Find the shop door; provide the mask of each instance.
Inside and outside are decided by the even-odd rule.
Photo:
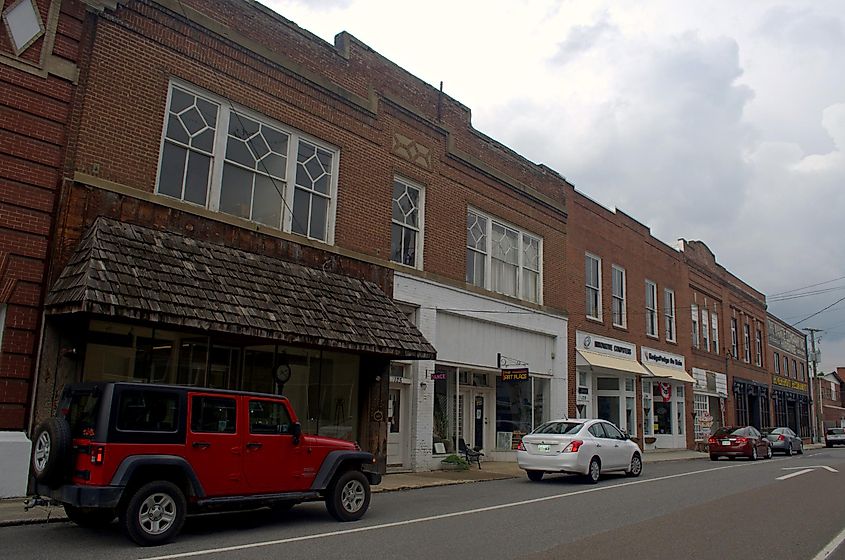
[[[407,432],[405,418],[406,403],[403,403],[404,397],[406,390],[404,386],[390,388],[389,392],[387,417],[388,429],[387,454],[387,462],[388,466],[401,466],[405,464],[405,450],[407,447],[405,439]]]
[[[462,409],[462,430],[458,436],[463,438],[468,446],[472,448],[487,448],[487,432],[489,416],[488,405],[493,401],[486,392],[476,390],[462,389],[462,401],[461,405]]]
[[[597,400],[598,418],[606,420],[617,426],[621,426],[620,421],[620,397],[616,396],[606,396],[598,395]]]

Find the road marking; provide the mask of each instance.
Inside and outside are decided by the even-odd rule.
[[[812,560],[824,560],[828,558],[842,543],[845,539],[845,528],[840,533],[821,550]]]
[[[775,479],[780,481],[808,473],[813,472],[813,470],[811,469],[804,469],[779,477]]]
[[[167,560],[223,553],[254,548],[265,547],[324,538],[372,531],[415,524],[493,511],[538,503],[635,485],[652,483],[672,479],[708,473],[727,469],[769,464],[770,463],[747,463],[730,465],[681,473],[650,479],[643,479],[629,482],[598,487],[492,506],[382,524],[351,529],[334,531],[296,537],[215,548],[143,558],[139,560]]]

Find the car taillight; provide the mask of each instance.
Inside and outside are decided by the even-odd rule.
[[[524,442],[520,441],[517,448],[517,451],[526,451],[526,449],[525,447]]]
[[[99,465],[103,463],[104,459],[105,448],[102,446],[93,446],[91,453],[91,463]]]
[[[717,443],[717,439],[715,437],[711,437],[708,439],[708,443],[711,444],[715,444]]]
[[[743,444],[747,443],[748,439],[744,437],[739,437],[737,438],[736,439],[736,443]]]
[[[577,452],[584,442],[580,440],[572,440],[560,453],[573,452]]]
[[[779,435],[778,437],[778,441],[784,441],[784,439],[785,439],[783,435]]]

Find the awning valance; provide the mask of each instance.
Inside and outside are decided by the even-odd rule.
[[[650,370],[650,371],[655,377],[668,378],[678,381],[688,383],[694,383],[694,379],[687,373],[685,371],[674,368],[665,367],[653,364],[647,364],[645,367]]]
[[[576,365],[596,367],[617,370],[623,372],[636,374],[649,377],[652,374],[637,361],[614,357],[587,350],[579,350],[576,351]]]
[[[46,303],[47,312],[54,315],[81,312],[254,337],[290,344],[299,344],[383,355],[392,358],[433,359],[436,355],[435,349],[384,292],[374,283],[164,231],[156,230],[101,217],[90,228],[49,294]]]

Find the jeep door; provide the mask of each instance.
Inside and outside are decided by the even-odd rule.
[[[189,415],[190,421],[187,437],[186,456],[208,497],[243,494],[245,489],[242,473],[242,434],[245,430],[238,425],[238,410],[239,398],[213,394],[190,393],[189,398]]]
[[[308,451],[295,440],[292,432],[293,420],[283,401],[259,398],[243,397],[248,404],[245,411],[247,421],[244,433],[244,472],[251,493],[266,494],[305,490],[309,488],[314,475],[305,472],[304,465]]]

